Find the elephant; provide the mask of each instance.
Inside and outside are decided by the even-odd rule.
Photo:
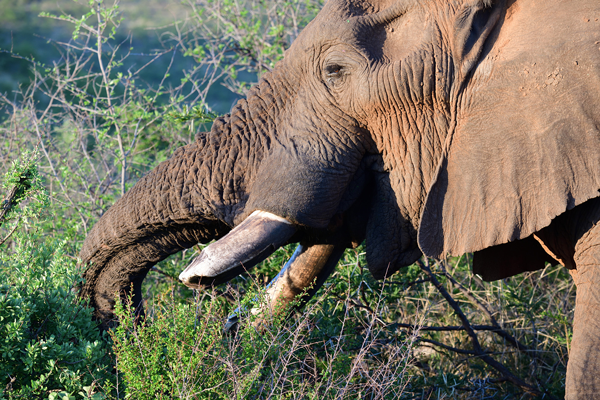
[[[198,134],[194,142],[181,148],[145,176],[101,217],[85,239],[80,256],[87,267],[80,295],[89,299],[97,318],[111,325],[115,295],[132,296],[134,304],[141,304],[141,283],[152,265],[181,250],[216,239],[179,276],[189,287],[205,287],[223,283],[259,262],[285,243],[300,243],[298,250],[268,290],[270,296],[285,303],[314,282],[323,283],[345,249],[365,242],[368,267],[374,277],[381,280],[424,256],[439,258],[473,252],[473,272],[489,281],[543,268],[548,262],[568,268],[577,286],[572,346],[567,368],[566,397],[572,399],[595,398],[600,389],[600,165],[600,3],[596,0],[557,1],[513,0],[328,0],[314,20],[302,31],[279,62],[225,116],[216,119],[209,132]]]

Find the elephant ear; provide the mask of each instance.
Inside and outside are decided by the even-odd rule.
[[[597,3],[566,8],[555,2],[549,2],[537,9],[508,11],[496,38],[484,50],[484,56],[457,97],[456,126],[448,135],[445,151],[423,207],[418,235],[419,245],[426,255],[437,257],[475,251],[524,238],[549,225],[553,218],[589,199],[600,196],[600,52],[598,47],[600,32],[583,18],[590,13],[598,15],[600,7]]]
[[[459,66],[458,70],[459,80],[461,80],[469,74],[479,59],[487,39],[496,25],[504,8],[505,0],[497,0],[492,2],[481,0],[475,0],[460,9],[455,16],[451,35],[452,39],[451,44],[455,65]]]

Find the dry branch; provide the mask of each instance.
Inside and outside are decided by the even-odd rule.
[[[0,212],[0,227],[5,221],[6,215],[7,215],[14,205],[14,201],[17,196],[18,191],[19,187],[19,183],[14,185],[10,191],[8,195],[4,200],[2,205],[2,209]]]
[[[501,327],[493,315],[485,305],[481,301],[477,299],[461,284],[454,279],[447,271],[446,261],[436,262],[441,267],[445,277],[450,281],[451,285],[458,288],[465,297],[473,303],[488,316],[489,320],[495,328],[494,332],[503,338],[511,345],[519,350],[527,353],[532,356],[537,356],[536,350],[521,343]]]
[[[420,260],[416,262],[421,269],[430,279],[432,283],[444,298],[459,318],[465,331],[470,338],[473,348],[472,354],[480,359],[500,373],[502,378],[510,382],[525,392],[532,395],[549,399],[557,399],[548,393],[544,393],[524,381],[519,377],[513,374],[510,370],[490,356],[489,353],[483,350],[473,327],[459,305],[444,287],[437,279],[425,259],[425,262]],[[448,346],[442,345],[445,349],[453,349]],[[458,352],[464,354],[465,349]],[[426,340],[431,343],[432,341]]]

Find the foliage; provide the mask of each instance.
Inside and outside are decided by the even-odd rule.
[[[314,366],[310,383],[293,381],[299,372],[291,367],[266,395],[263,391],[254,398],[277,398],[288,383],[287,392],[305,393],[306,397],[291,394],[289,398],[311,398],[308,394],[334,398],[341,397],[345,387],[331,382],[350,382],[349,387],[364,394],[363,398],[378,398],[377,393],[394,393],[388,398],[528,398],[519,387],[511,384],[493,368],[472,354],[472,346],[455,311],[419,265],[409,266],[384,282],[373,280],[365,266],[364,248],[360,247],[353,251],[347,251],[336,271],[305,309],[284,325],[273,324],[260,340],[245,339],[256,349],[255,357],[246,358],[268,376],[271,370],[261,363],[264,357],[259,350],[262,344],[279,348],[278,358],[291,353],[292,364],[302,363],[292,350],[286,350],[285,339],[299,336],[297,347],[307,351]],[[513,375],[519,377],[539,391],[560,398],[564,396],[564,383],[574,301],[574,286],[563,267],[548,267],[541,271],[527,273],[495,283],[484,283],[471,273],[471,257],[462,257],[429,265],[433,274],[460,307],[474,329],[485,352],[506,366]],[[241,344],[228,342],[208,347],[195,343],[202,337],[223,338],[224,321],[231,309],[246,305],[292,254],[293,248],[281,248],[254,270],[235,279],[211,293],[201,293],[180,311],[196,329],[176,348],[188,348],[201,353],[202,366],[188,369],[208,376],[216,371],[217,360],[233,360],[228,366],[240,366],[240,370],[228,371],[218,388],[225,398],[235,392],[235,386],[244,380],[233,372],[250,371],[242,369],[243,362],[238,359]],[[164,274],[150,273],[145,293],[152,294],[150,288],[163,288],[151,296],[153,336],[143,344],[133,333],[126,342],[123,335],[118,341],[129,344],[127,353],[117,352],[117,360],[123,357],[142,371],[141,354],[157,354],[172,338],[167,332],[186,330],[174,321],[174,311],[183,297],[181,285],[166,276],[186,268],[194,255],[189,252],[171,259],[160,267]],[[267,378],[243,375],[261,389]],[[163,355],[177,361],[177,355],[164,350]],[[332,348],[339,348],[338,357],[331,359]],[[171,362],[181,368],[195,364]],[[251,323],[245,322],[241,329],[253,329]],[[149,383],[140,392],[152,393]],[[169,382],[170,392],[180,386]],[[197,381],[196,391],[207,386]],[[517,349],[510,339],[522,345],[522,350]],[[326,379],[332,372],[338,379]],[[186,394],[196,393],[192,386]],[[128,377],[137,375],[130,370]]]
[[[81,281],[81,272],[74,259],[64,252],[67,238],[61,242],[51,239],[45,239],[36,220],[46,204],[46,197],[36,167],[37,158],[35,153],[26,153],[21,159],[15,162],[4,178],[4,189],[10,188],[12,193],[16,193],[9,214],[15,219],[27,218],[28,224],[15,232],[15,227],[10,229],[12,234],[10,246],[4,245],[0,250],[0,396],[7,398],[31,398],[44,395],[51,391],[74,393],[86,390],[86,398],[90,398],[98,386],[111,378],[112,362],[108,355],[109,345],[102,337],[91,317],[91,310],[77,298],[74,289]],[[18,205],[26,202],[30,204],[19,209]]]
[[[259,76],[272,69],[275,63],[283,58],[284,52],[298,35],[300,30],[317,14],[324,1],[290,0],[278,2],[272,1],[240,0],[204,0],[188,3],[192,11],[192,28],[190,37],[183,40],[184,36],[179,39],[185,55],[201,62],[208,57],[213,59],[218,63],[225,78],[225,86],[235,92],[244,94],[250,86],[242,77],[255,74]]]
[[[360,324],[347,303],[323,292],[308,308],[289,321],[281,317],[286,312],[278,313],[279,317],[255,315],[249,310],[264,301],[260,286],[252,285],[243,297],[236,297],[232,304],[224,303],[216,292],[199,294],[192,304],[180,304],[168,296],[155,303],[151,319],[135,327],[135,313],[122,305],[117,308],[120,324],[112,334],[117,363],[126,387],[126,396],[141,399],[166,398],[240,399],[255,398],[317,399],[398,398],[410,379],[405,373],[416,336],[390,338],[373,320],[383,315],[374,316]],[[223,321],[234,306],[241,308],[241,325],[236,332],[223,332]],[[353,290],[348,287],[339,290]]]

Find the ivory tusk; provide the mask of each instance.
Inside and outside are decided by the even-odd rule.
[[[179,276],[179,280],[189,287],[194,288],[220,284],[229,280],[264,260],[279,247],[285,244],[296,231],[296,227],[285,219],[264,211],[255,211],[239,225],[221,239],[205,248]]]
[[[296,306],[299,308],[311,298],[331,274],[345,250],[345,246],[328,244],[316,244],[308,246],[299,244],[292,256],[277,275],[265,288],[267,304],[261,304],[251,310],[253,314],[263,314],[263,317],[259,318],[255,324],[260,324],[266,313],[277,313],[300,295],[300,303]],[[225,324],[225,332],[230,330],[239,322],[239,315],[242,310],[237,308],[228,318]],[[258,302],[259,298],[254,300]]]

